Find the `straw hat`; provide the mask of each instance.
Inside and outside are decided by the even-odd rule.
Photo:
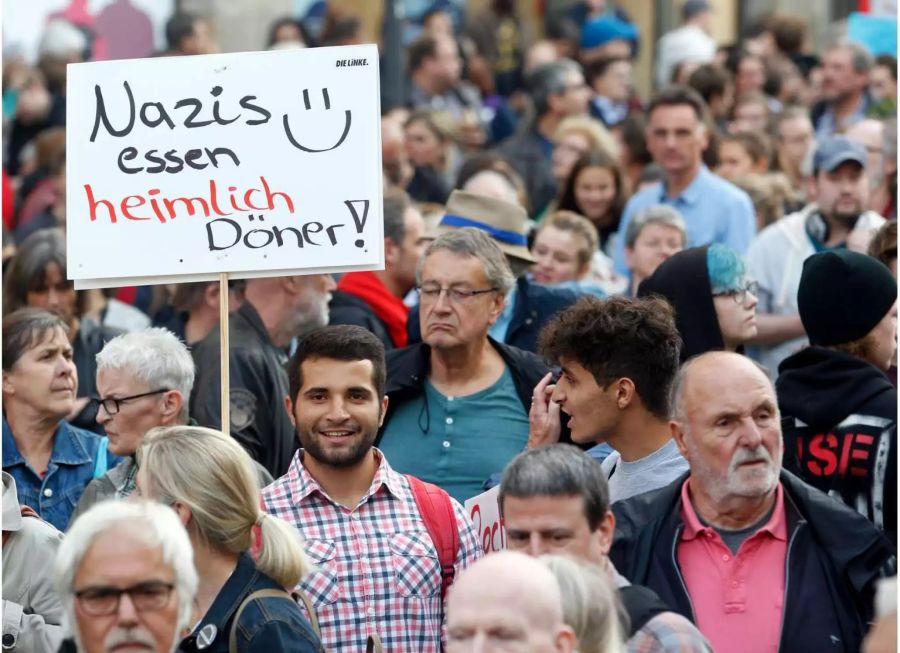
[[[475,227],[487,232],[495,241],[502,251],[509,256],[531,263],[536,262],[527,247],[527,234],[529,222],[526,211],[520,206],[490,197],[458,190],[454,190],[449,197],[444,215],[437,229],[438,234],[445,233],[454,229],[465,227]]]

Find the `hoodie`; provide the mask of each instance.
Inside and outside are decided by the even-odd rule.
[[[715,309],[707,264],[707,246],[682,251],[665,260],[652,275],[643,281],[638,288],[638,298],[657,294],[667,300],[674,308],[676,325],[683,342],[681,353],[682,362],[696,355],[712,350],[724,350],[724,344]]]
[[[896,544],[897,486],[897,391],[885,374],[875,366],[857,356],[821,347],[811,346],[787,358],[780,366],[776,387],[781,412],[784,441],[784,467],[815,487],[841,500],[867,517]]]

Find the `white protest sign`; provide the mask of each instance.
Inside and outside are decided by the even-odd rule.
[[[374,44],[331,48],[116,61],[69,65],[67,85],[67,272],[78,288],[216,279],[223,272],[234,278],[383,268],[382,184],[378,52]]]
[[[503,519],[501,518],[499,506],[499,484],[491,489],[466,501],[464,506],[473,523],[485,553],[506,549],[506,539]]]

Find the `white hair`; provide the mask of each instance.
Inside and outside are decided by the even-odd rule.
[[[109,532],[126,530],[148,545],[162,548],[163,561],[174,569],[176,591],[178,595],[178,618],[176,633],[190,626],[193,602],[198,586],[198,575],[193,562],[193,551],[188,535],[174,510],[162,504],[144,500],[138,501],[106,501],[97,504],[77,518],[68,531],[58,551],[55,563],[55,573],[58,591],[73,633],[78,636],[75,617],[74,579],[82,560],[96,539],[101,535]]]
[[[128,333],[116,337],[109,341],[96,356],[97,370],[109,369],[126,370],[147,383],[151,391],[164,388],[180,391],[183,399],[180,418],[185,424],[188,419],[188,406],[195,375],[194,362],[186,346],[171,332],[164,328],[155,327]]]

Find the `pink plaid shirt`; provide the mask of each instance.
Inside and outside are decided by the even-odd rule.
[[[305,549],[316,569],[299,584],[314,604],[319,622],[322,642],[329,651],[365,651],[369,634],[379,634],[386,651],[436,653],[441,649],[441,581],[438,555],[417,507],[407,478],[393,470],[380,452],[376,450],[380,464],[368,491],[353,510],[336,503],[323,490],[302,464],[302,450],[296,453],[286,474],[264,489],[261,497],[266,511],[294,525],[305,538]],[[460,547],[455,566],[458,573],[481,556],[482,552],[473,525],[458,502],[453,501],[459,531]]]

